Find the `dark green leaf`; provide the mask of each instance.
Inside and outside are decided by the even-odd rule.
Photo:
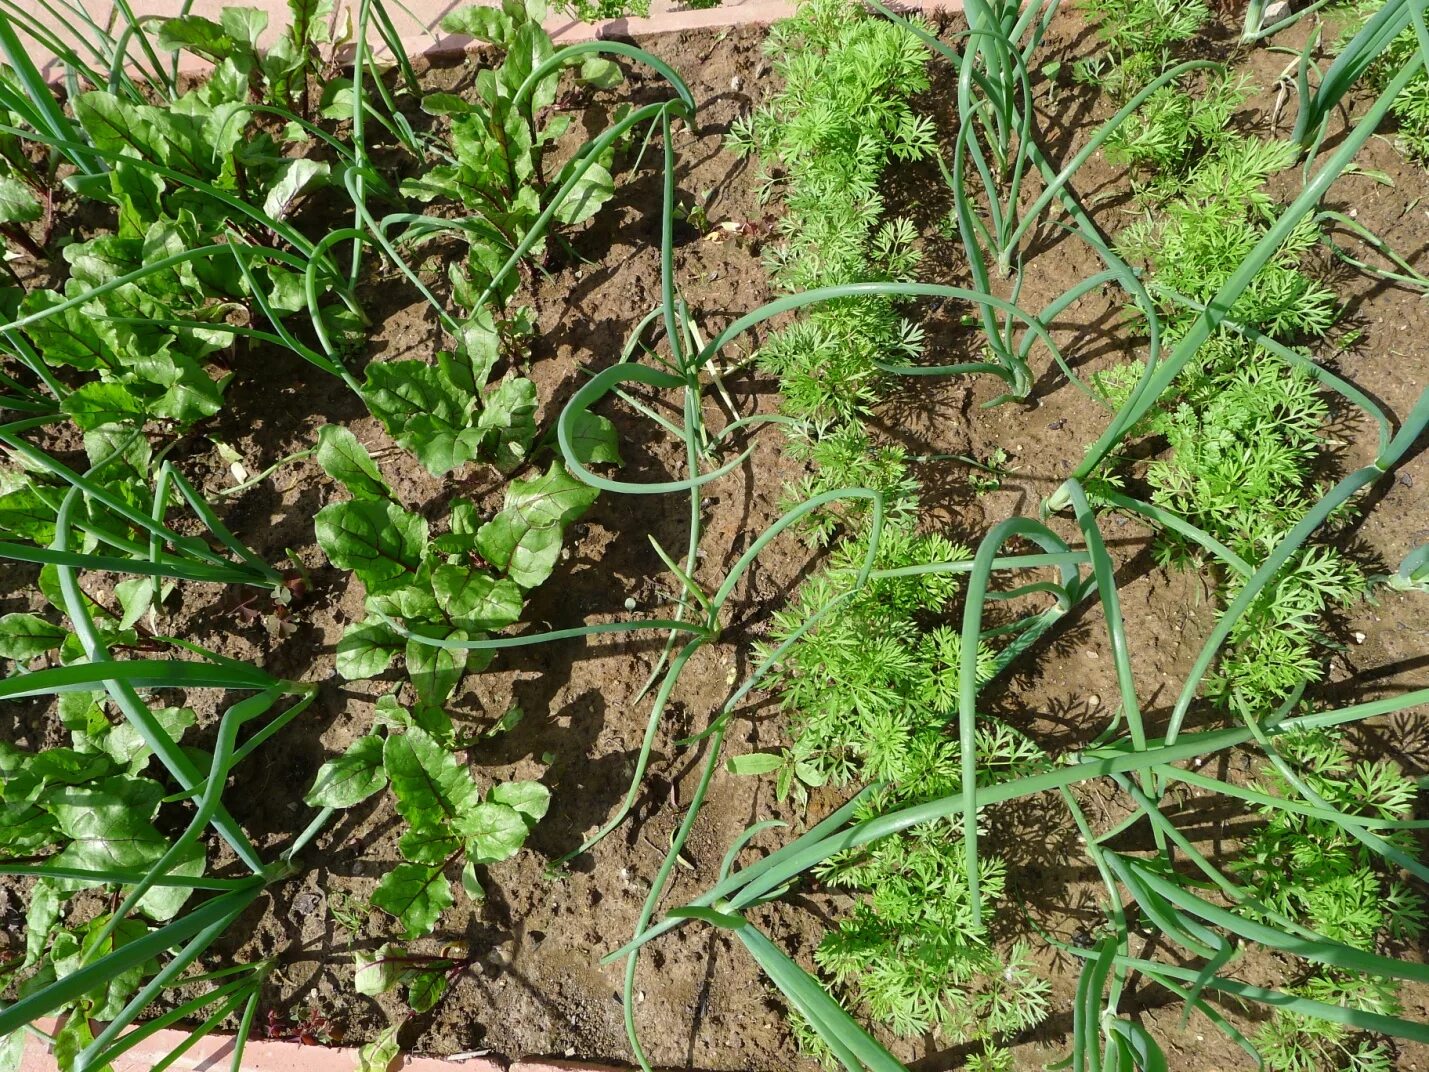
[[[57,648],[68,634],[68,630],[30,613],[14,612],[0,617],[0,657],[17,661],[28,661]]]
[[[355,498],[380,500],[392,498],[391,490],[367,451],[351,431],[342,426],[329,424],[319,430],[316,459],[327,475],[341,483]]]
[[[32,190],[23,181],[8,175],[0,176],[0,223],[15,224],[31,222],[40,218],[42,209]]]
[[[473,804],[477,795],[476,787],[465,767],[425,731],[412,726],[404,733],[390,736],[384,744],[383,765],[396,796],[398,811],[411,827],[418,829],[446,824]]]
[[[572,449],[578,461],[585,465],[604,463],[621,464],[622,460],[619,453],[617,432],[613,423],[606,418],[585,410],[579,410],[572,424],[570,437]]]
[[[453,825],[458,833],[466,839],[468,856],[476,863],[483,864],[502,861],[515,854],[527,838],[529,829],[521,813],[509,805],[490,801],[475,805],[462,814]]]
[[[465,650],[453,650],[422,643],[414,639],[409,639],[406,646],[407,671],[421,702],[431,705],[440,705],[449,697],[464,673],[469,655]],[[462,630],[451,630],[442,638],[460,641],[468,639]]]
[[[421,1013],[432,1009],[446,992],[448,983],[445,974],[439,970],[415,972],[408,986],[407,1002],[414,1012]]]
[[[386,672],[398,652],[402,649],[403,641],[381,620],[366,620],[346,626],[336,648],[336,668],[339,675],[347,680],[362,680],[377,677]]]
[[[430,933],[443,911],[454,903],[449,882],[443,874],[441,867],[407,863],[401,863],[385,874],[370,898],[372,905],[394,916],[402,924],[408,941]]]
[[[385,787],[388,779],[383,766],[384,742],[380,737],[369,734],[357,739],[343,754],[321,765],[312,787],[303,799],[311,807],[348,808],[368,798]]]
[[[330,504],[318,513],[315,526],[318,541],[329,559],[337,568],[353,570],[368,585],[392,580],[408,572],[415,573],[420,566],[427,544],[427,523],[394,503],[371,500],[355,500],[348,502]]]
[[[565,527],[587,509],[597,496],[597,491],[573,478],[560,462],[554,462],[544,475],[529,481],[514,480],[508,489],[503,510],[493,520],[482,526],[478,533],[478,546],[483,556],[524,588],[534,588],[546,580],[558,560]]]
[[[545,816],[550,804],[550,792],[543,784],[533,781],[519,781],[498,784],[494,786],[488,795],[488,799],[497,803],[508,805],[525,817],[529,824],[533,824]]]
[[[592,163],[574,185],[556,212],[556,219],[565,224],[573,225],[589,220],[614,194],[614,180],[608,169],[599,163]]]
[[[455,565],[440,565],[433,571],[432,580],[435,596],[443,611],[462,628],[471,631],[489,631],[502,628],[519,620],[523,602],[521,590],[514,582],[505,578],[497,579],[482,571]]]

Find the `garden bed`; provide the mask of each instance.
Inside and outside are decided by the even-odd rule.
[[[498,653],[490,669],[468,674],[446,706],[479,786],[539,780],[551,803],[517,855],[481,867],[486,899],[457,898],[412,950],[462,961],[465,968],[431,1010],[412,1014],[398,993],[357,994],[352,955],[400,938],[393,920],[366,901],[403,857],[404,818],[387,792],[342,811],[296,856],[297,875],[270,886],[204,954],[205,969],[273,958],[258,1004],[269,1032],[359,1045],[398,1023],[402,1050],[628,1061],[621,963],[599,962],[640,930],[642,906],[700,781],[707,745],[688,747],[754,667],[779,611],[824,562],[824,552],[789,530],[768,545],[729,595],[722,634],[693,655],[668,699],[630,818],[555,877],[547,870],[614,815],[635,775],[666,634],[619,631]],[[459,495],[486,518],[501,510],[509,478],[476,463],[435,478],[395,442],[344,383],[264,340],[242,340],[218,359],[234,373],[221,410],[178,440],[168,456],[258,557],[272,564],[292,551],[311,583],[281,616],[233,588],[189,583],[165,609],[163,631],[286,679],[320,685],[311,707],[233,774],[222,801],[265,859],[283,851],[314,814],[304,800],[321,765],[372,731],[378,699],[405,676],[348,682],[335,669],[343,628],[363,619],[366,584],[330,563],[314,537],[313,517],[346,495],[312,456],[295,458],[239,496],[223,496],[238,480],[311,448],[324,425],[344,426],[370,451],[400,503],[437,525]],[[907,448],[921,491],[922,523],[971,548],[1008,518],[1037,515],[1109,422],[1108,408],[1076,391],[1040,349],[1028,398],[985,409],[1007,386],[993,376],[909,377],[889,388],[867,419],[875,438]],[[704,339],[777,296],[763,259],[780,240],[755,160],[728,151],[731,128],[780,89],[759,26],[645,37],[635,43],[685,76],[699,109],[692,124],[678,124],[673,269]],[[524,276],[513,303],[531,306],[535,329],[522,371],[536,385],[536,426],[545,432],[592,373],[612,366],[661,291],[659,135],[636,166],[640,136],[616,155],[614,197]],[[636,979],[634,1015],[650,1061],[660,1067],[769,1071],[803,1066],[782,996],[730,931],[686,926],[646,949]],[[1029,942],[1035,974],[1049,981],[1047,1018],[1008,1039],[1018,1068],[1041,1068],[1070,1049],[1080,964],[1041,938],[1082,946],[1100,923],[1106,890],[1059,795],[1051,791],[988,810],[983,844],[1007,863],[1006,905],[991,930],[998,948]],[[679,560],[689,525],[688,496],[605,493],[571,526],[551,579],[531,592],[521,619],[532,632],[674,614],[682,590],[649,538]],[[1099,603],[1076,607],[979,694],[979,709],[1022,732],[1058,763],[1093,746],[1118,700],[1117,662]],[[1111,511],[1103,521],[1146,724],[1158,734],[1217,617],[1217,582],[1207,573],[1158,565],[1151,526]],[[1316,354],[1398,419],[1409,413],[1429,377],[1424,293],[1351,269],[1318,246],[1306,259],[1345,310]],[[1383,589],[1328,618],[1317,703],[1341,708],[1421,689],[1429,636],[1423,592]],[[777,798],[773,781],[717,769],[662,903],[685,904],[718,882],[725,853],[751,823],[781,818],[792,830],[765,830],[752,844],[768,853],[843,804],[847,788],[811,787],[807,807]],[[701,490],[697,580],[711,590],[790,505],[787,489],[811,472],[776,427],[758,428],[744,462]],[[1429,241],[1423,172],[1386,138],[1372,138],[1325,199],[1417,265]],[[1031,75],[1040,143],[1054,162],[1068,161],[1118,105],[1069,77],[1073,64],[1099,47],[1084,16],[1064,9],[1050,25]],[[1413,450],[1333,541],[1369,575],[1388,574],[1429,535],[1429,463]],[[434,360],[444,328],[399,272],[373,255],[355,292],[372,323],[360,361]],[[922,282],[972,286],[961,243],[939,227],[954,205],[935,164],[891,166],[880,187],[890,211],[918,227]],[[1072,305],[1047,325],[1070,367],[1084,378],[1135,357],[1144,345],[1121,292],[1105,286]],[[1120,1010],[1159,1038],[1174,1069],[1245,1068],[1242,1050],[1144,979],[1123,993]],[[748,915],[804,967],[850,896],[814,880]],[[1017,303],[1035,311],[1103,268],[1094,251],[1054,224],[1033,231]],[[603,402],[624,458],[616,479],[644,483],[682,479],[686,448],[629,407]],[[617,88],[579,87],[568,75],[551,112],[573,117],[572,147],[609,126],[616,106],[666,100],[669,87],[633,66]],[[1162,805],[1201,851],[1217,858],[1248,835],[1245,806],[1181,786]],[[1394,761],[1413,779],[1429,773],[1422,706],[1354,727],[1354,755]],[[1116,235],[1138,215],[1130,172],[1094,154],[1072,186],[1104,234]],[[779,378],[743,361],[768,334],[763,327],[723,352],[724,387],[738,417],[781,413]],[[777,693],[756,688],[734,710],[725,753],[774,752],[791,743]],[[1333,408],[1314,476],[1328,485],[1376,457],[1372,422]],[[1259,47],[1236,53],[1235,69],[1259,87],[1235,112],[1236,126],[1264,134],[1283,103],[1275,86],[1287,56]],[[975,360],[984,342],[965,305],[920,303],[931,364]],[[0,739],[27,750],[62,747],[71,739],[44,698],[4,705]],[[950,152],[956,127],[953,75],[940,60],[915,104]],[[963,1066],[973,1049],[929,1039],[891,1043],[897,1057],[922,1072]],[[1288,956],[1248,947],[1234,961],[1237,978],[1268,988],[1296,982]],[[1112,829],[1132,811],[1109,783],[1086,782],[1074,794],[1094,830]],[[456,58],[418,64],[422,87],[472,97],[476,65]],[[312,234],[346,224],[349,206],[337,191],[310,195],[294,222]],[[409,261],[425,284],[439,288],[464,247],[438,237]],[[0,611],[38,611],[37,569],[8,563]],[[0,916],[13,949],[23,948],[28,880],[0,886]],[[1245,748],[1209,756],[1206,773],[1244,787],[1257,779],[1254,752]],[[199,719],[185,745],[214,749],[222,694],[185,697]],[[113,223],[89,206],[62,205],[55,233],[87,237]],[[1405,1020],[1429,1023],[1429,984],[1406,982],[1400,999]],[[1235,46],[1233,27],[1214,23],[1188,49],[1216,57]],[[1264,1011],[1217,998],[1226,1019],[1253,1035]],[[238,859],[216,836],[208,843],[210,873],[237,874]],[[1398,1041],[1393,1068],[1429,1062],[1429,1047]],[[1076,520],[1052,514],[1045,524],[1071,546],[1083,543]],[[705,421],[715,436],[735,420],[711,391]],[[43,443],[56,457],[82,457],[79,438],[68,432]],[[1299,170],[1276,174],[1270,193],[1285,202],[1298,194]],[[989,611],[989,626],[1036,607],[1033,595]],[[20,262],[28,281],[58,287],[56,269]],[[678,422],[670,396],[641,388],[646,405]],[[1155,847],[1142,827],[1114,847],[1129,854]],[[1217,711],[1196,707],[1187,729],[1221,725]],[[1306,48],[1308,24],[1278,35],[1276,44]],[[1154,956],[1155,933],[1136,928],[1142,958]],[[97,913],[98,895],[83,894],[75,911]],[[114,577],[86,589],[103,605]],[[1345,133],[1332,118],[1326,151]],[[1346,98],[1352,114],[1372,98]]]

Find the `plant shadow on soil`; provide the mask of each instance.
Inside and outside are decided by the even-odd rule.
[[[476,960],[434,1011],[408,1020],[395,997],[354,994],[350,953],[393,936],[390,921],[373,912],[355,935],[335,920],[348,898],[361,902],[397,859],[398,820],[385,794],[343,813],[302,856],[303,874],[273,889],[224,938],[212,962],[278,957],[264,1010],[320,1008],[356,1043],[399,1021],[403,1046],[427,1053],[543,1054],[626,1061],[620,966],[597,961],[629,936],[705,755],[674,743],[701,728],[751,666],[749,646],[817,559],[796,537],[776,540],[736,592],[726,636],[691,659],[666,715],[631,819],[554,881],[544,869],[613,813],[629,785],[651,701],[640,689],[659,659],[664,637],[625,633],[504,653],[450,704],[457,723],[479,734],[516,703],[526,717],[469,752],[479,783],[537,777],[553,791],[552,808],[520,856],[485,873],[486,901],[459,900],[419,951],[459,950]],[[369,730],[374,699],[397,681],[341,683],[331,653],[344,625],[362,616],[361,588],[327,567],[313,541],[311,519],[335,491],[311,459],[295,462],[225,506],[228,524],[272,561],[291,548],[315,579],[287,637],[271,638],[218,590],[196,586],[175,616],[190,638],[284,676],[324,682],[316,704],[236,774],[225,800],[265,854],[277,853],[311,815],[300,801],[321,762]],[[1034,349],[1034,400],[983,410],[1002,388],[993,379],[907,380],[873,418],[879,432],[918,455],[1008,456],[997,487],[974,490],[960,461],[919,464],[927,519],[969,545],[1005,517],[1034,512],[1105,426],[1106,411],[1072,389],[1045,353]],[[523,289],[540,325],[527,373],[539,387],[543,427],[591,370],[612,362],[659,294],[659,182],[650,147],[640,171],[620,177],[615,200]],[[783,1003],[730,937],[687,926],[649,948],[638,976],[636,1020],[657,1066],[771,1071],[801,1065],[785,1023]],[[311,444],[323,423],[344,423],[373,451],[404,503],[438,522],[457,493],[489,512],[499,506],[500,482],[470,469],[436,481],[394,446],[354,396],[290,354],[256,348],[239,356],[225,412],[205,431],[238,450],[252,472]],[[652,617],[667,615],[677,592],[645,536],[674,551],[687,540],[688,496],[603,496],[575,527],[558,574],[531,598],[525,619],[534,629],[624,618],[627,598]],[[774,88],[759,29],[659,36],[640,42],[687,76],[701,107],[696,130],[676,127],[681,201],[704,203],[711,222],[764,227],[756,168],[721,149],[729,124]],[[1117,686],[1100,610],[1081,607],[982,696],[986,711],[1033,735],[1053,757],[1084,747],[1110,717]],[[1000,938],[1076,937],[1100,919],[1101,886],[1058,799],[1048,795],[994,810],[987,845],[1008,861],[1010,899],[1024,910],[1003,915]],[[1197,576],[1157,569],[1144,525],[1116,516],[1104,524],[1129,622],[1133,661],[1151,729],[1161,726],[1214,615],[1212,590]],[[1398,415],[1423,386],[1429,318],[1419,295],[1335,267],[1335,284],[1367,343],[1336,359],[1339,370]],[[1340,705],[1421,687],[1429,680],[1429,625],[1415,596],[1386,593],[1345,617],[1324,698]],[[803,474],[766,429],[743,467],[703,491],[701,580],[717,584],[734,560],[781,512],[781,487]],[[770,298],[758,239],[719,241],[686,229],[676,252],[676,273],[706,336]],[[729,842],[756,819],[806,820],[761,781],[719,773],[666,900],[676,904],[710,886]],[[1392,177],[1393,186],[1351,176],[1330,197],[1411,258],[1429,244],[1429,217],[1409,204],[1424,176],[1375,139],[1361,165]],[[1429,538],[1428,466],[1419,454],[1378,490],[1375,509],[1353,527],[1355,545],[1377,573]],[[1115,293],[1097,293],[1072,306],[1050,328],[1079,376],[1136,355]],[[914,217],[925,237],[924,279],[966,283],[962,245],[937,234],[949,202],[934,168],[903,168],[888,184],[889,205]],[[1167,994],[1136,984],[1123,1005],[1166,1041],[1173,1068],[1246,1068],[1245,1056],[1207,1024],[1184,1024]],[[441,342],[432,315],[389,275],[368,280],[372,358],[429,357]],[[1046,226],[1032,236],[1021,303],[1035,310],[1101,266],[1078,239]],[[1066,160],[1110,112],[1094,92],[1035,79],[1043,144],[1054,161]],[[1067,1051],[1077,962],[1044,947],[1037,960],[1053,984],[1051,1017],[1016,1043],[1018,1067],[1036,1069]],[[756,917],[803,964],[845,900],[813,884]],[[606,409],[620,429],[625,481],[682,477],[683,450],[629,410]],[[1392,755],[1416,775],[1429,771],[1429,736],[1419,712],[1361,728],[1355,738],[1369,755]],[[1072,185],[1109,234],[1130,220],[1128,177],[1095,155]],[[1233,808],[1187,795],[1172,812],[1213,856],[1232,849],[1247,820]],[[741,711],[727,748],[732,754],[784,744],[777,705],[757,691]],[[951,304],[923,310],[934,361],[972,360],[978,340]],[[617,90],[583,97],[581,121],[596,130],[619,99],[658,99],[658,80],[639,76]],[[1096,48],[1090,30],[1074,13],[1055,21],[1043,53],[1064,63]],[[895,1048],[916,1072],[960,1067],[969,1051],[927,1039]],[[182,455],[185,469],[211,496],[232,482],[216,452],[197,440]],[[1335,477],[1368,459],[1373,446],[1363,420],[1336,425]],[[60,744],[41,708],[7,706],[5,738]],[[754,372],[727,381],[740,414],[775,411],[774,385]],[[1109,825],[1127,814],[1125,800],[1096,784],[1077,793],[1094,824]],[[423,78],[444,90],[470,90],[473,66],[430,66]],[[1283,965],[1249,954],[1237,964],[1247,982],[1283,980]],[[0,602],[19,610],[34,570],[6,570]],[[1273,84],[1281,60],[1260,50],[1242,64],[1262,88]],[[1248,780],[1250,758],[1235,752],[1211,761],[1219,776]],[[1241,118],[1265,125],[1275,92],[1264,88]],[[433,247],[422,270],[430,282],[458,251]],[[197,743],[211,740],[218,699],[205,697]],[[1425,1018],[1426,990],[1406,988],[1405,1015]],[[808,817],[825,815],[839,796],[816,791]],[[1232,1021],[1252,1027],[1259,1013],[1225,1004]],[[951,102],[937,90],[925,102],[946,122]],[[1081,542],[1067,518],[1052,519],[1061,536]],[[210,856],[220,871],[234,860],[218,845]],[[1405,1045],[1402,1067],[1429,1054]],[[712,427],[729,419],[710,405]]]

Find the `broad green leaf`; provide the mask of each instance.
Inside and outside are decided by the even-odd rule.
[[[619,453],[617,432],[613,423],[606,418],[585,410],[579,410],[572,424],[570,437],[572,449],[580,463],[587,465],[602,463],[623,464]]]
[[[150,929],[141,922],[132,918],[121,920],[111,936],[100,943],[101,932],[110,918],[106,915],[97,917],[76,934],[65,932],[56,937],[52,957],[57,977],[62,979],[79,969],[85,961],[96,960],[147,935]],[[154,974],[158,966],[154,960],[109,976],[101,989],[88,993],[85,998],[93,1003],[88,1012],[91,1017],[101,1020],[110,1020],[118,1013],[146,976]]]
[[[349,681],[370,679],[379,676],[387,671],[396,655],[402,648],[403,641],[381,620],[366,620],[346,626],[336,648],[336,670],[341,677]]]
[[[452,425],[425,415],[417,415],[410,420],[402,433],[395,437],[402,446],[413,453],[428,472],[435,476],[442,476],[472,460],[478,453],[466,437]]]
[[[213,415],[222,408],[222,386],[207,373],[193,357],[170,350],[150,355],[132,355],[128,365],[135,378],[162,387],[164,392],[148,406],[148,412],[154,416],[189,424]]]
[[[64,312],[48,315],[30,326],[27,331],[38,351],[43,353],[48,365],[69,365],[87,372],[109,362],[111,355],[96,329],[96,324],[77,307]],[[20,306],[20,313],[27,316],[43,313],[67,300],[55,291],[33,290],[23,299]]]
[[[375,586],[370,586],[366,604],[371,612],[408,620],[413,623],[428,625],[440,619],[440,611],[432,591],[428,562],[415,574],[409,574]]]
[[[448,983],[445,974],[439,970],[414,972],[408,986],[407,1003],[414,1012],[421,1013],[432,1009],[446,992]]]
[[[484,864],[505,860],[517,852],[528,837],[529,829],[521,813],[507,804],[488,801],[476,805],[464,812],[453,825],[466,840],[468,856],[477,863]]]
[[[322,117],[341,122],[351,122],[354,114],[354,98],[351,78],[334,78],[327,81],[323,88],[319,111]]]
[[[468,652],[460,649],[453,650],[422,643],[415,639],[408,639],[405,651],[407,671],[421,701],[426,704],[440,705],[450,696],[465,671],[468,660]],[[459,629],[448,632],[443,639],[463,641],[469,638]]]
[[[454,382],[444,369],[418,361],[403,360],[369,365],[363,396],[370,410],[401,445],[415,454],[429,472],[441,476],[471,459],[472,451],[459,436],[466,426],[473,396]]]
[[[507,43],[504,62],[497,70],[497,78],[513,94],[539,65],[551,57],[554,52],[552,41],[539,22],[526,19],[518,27]],[[507,116],[525,126],[530,115],[538,114],[555,102],[558,78],[554,73],[536,84],[521,112],[512,112]]]
[[[592,163],[572,188],[555,213],[560,222],[570,225],[578,224],[591,218],[613,195],[615,187],[613,178],[608,169],[599,163]]]
[[[441,707],[427,704],[419,704],[409,710],[401,705],[391,693],[379,698],[375,706],[374,726],[402,730],[416,726],[445,747],[450,747],[453,735],[453,725],[450,717]]]
[[[110,174],[111,197],[119,207],[119,225],[117,233],[124,238],[142,235],[151,222],[163,213],[162,197],[165,187],[162,178],[150,169],[136,165],[127,158],[119,158],[114,161]]]
[[[142,423],[148,410],[143,400],[122,383],[94,381],[83,385],[71,393],[61,404],[61,409],[70,416],[82,430],[92,430],[107,424],[122,423]]]
[[[79,739],[90,740],[108,732],[111,727],[98,701],[103,692],[63,692],[58,698],[58,713],[61,723]]]
[[[462,566],[445,564],[438,566],[432,573],[433,591],[442,610],[463,629],[480,632],[500,629],[519,620],[523,603],[521,589],[508,578],[494,578],[483,571]]]
[[[527,590],[536,587],[549,577],[559,557],[565,527],[586,510],[597,496],[597,491],[573,478],[560,462],[553,462],[546,473],[532,480],[515,480],[508,488],[503,511],[478,531],[478,548],[485,559]]]
[[[450,532],[433,539],[433,547],[441,553],[458,555],[468,553],[476,548],[476,533],[480,524],[473,504],[464,499],[455,499],[451,501],[448,522]]]
[[[22,181],[9,175],[0,176],[0,223],[15,224],[30,222],[39,219],[42,213],[41,207],[32,190]]]
[[[460,345],[461,355],[469,372],[466,379],[460,379],[448,368],[439,354],[439,365],[447,369],[448,379],[471,395],[486,385],[492,370],[501,356],[501,338],[490,309],[481,305],[460,322]]]
[[[461,115],[469,113],[473,110],[473,106],[458,95],[444,92],[432,92],[423,97],[421,104],[423,112],[432,116],[442,116]]]
[[[430,865],[441,865],[461,850],[462,842],[446,825],[434,825],[420,828],[409,829],[399,838],[398,849],[403,858],[411,862]]]
[[[115,598],[121,610],[119,629],[127,629],[133,627],[150,608],[153,602],[154,588],[151,577],[137,577],[115,584]]]
[[[233,37],[219,24],[201,16],[187,15],[166,20],[159,26],[156,38],[159,47],[167,51],[189,50],[214,60],[223,59],[233,52],[235,45]]]
[[[392,492],[369,453],[350,430],[340,425],[327,424],[318,433],[316,460],[327,475],[342,484],[355,498],[380,500],[393,498]]]
[[[75,115],[96,149],[108,155],[128,155],[151,160],[159,155],[151,122],[146,117],[148,110],[121,101],[119,97],[104,91],[95,91],[82,94],[73,101]]]
[[[148,765],[152,752],[137,729],[126,720],[115,725],[100,737],[99,745],[103,752],[125,767],[130,775],[137,775]],[[151,709],[156,721],[174,742],[180,742],[188,729],[195,725],[198,717],[191,708],[168,707]]]
[[[403,972],[401,963],[394,959],[394,955],[401,953],[399,948],[390,943],[386,943],[371,952],[359,950],[353,952],[355,966],[354,987],[357,993],[368,996],[373,996],[389,992],[396,987]]]
[[[289,31],[297,43],[311,45],[328,43],[331,39],[331,32],[328,24],[334,10],[334,0],[288,0],[288,6],[291,17]]]
[[[248,46],[248,50],[256,50],[261,34],[267,26],[269,19],[267,12],[257,8],[235,6],[222,8],[220,15],[220,22],[224,31],[236,41]]]
[[[499,386],[484,396],[477,426],[480,457],[492,462],[503,471],[509,471],[524,461],[536,431],[535,413],[537,408],[536,386],[529,380],[521,377],[512,377],[502,381]]]
[[[478,902],[485,900],[485,891],[476,873],[476,865],[468,860],[462,868],[460,878],[462,889],[471,900]]]
[[[150,822],[164,791],[159,784],[147,779],[114,776],[91,783],[83,788],[68,787],[46,795],[45,805],[71,842],[55,860],[58,865],[94,870],[142,870],[164,853],[169,844]],[[147,892],[139,903],[140,911],[161,922],[175,916],[192,891],[178,887],[157,887]],[[170,873],[192,877],[202,874],[204,863],[203,844],[194,844]],[[77,889],[85,883],[59,881],[60,888]]]
[[[771,773],[784,765],[783,757],[775,753],[750,753],[732,757],[727,762],[728,771],[737,775],[750,776]]]
[[[27,612],[13,612],[0,617],[0,657],[22,662],[26,662],[59,647],[70,631]]]
[[[40,545],[48,545],[54,538],[54,527],[55,511],[32,487],[27,486],[0,496],[0,531],[4,531],[12,538],[28,540]]]
[[[39,962],[60,919],[62,904],[59,892],[50,880],[41,878],[35,884],[26,913],[26,946],[25,967],[29,967]]]
[[[504,44],[514,29],[511,18],[501,10],[481,5],[474,5],[459,10],[443,18],[440,25],[443,31],[452,34],[463,34],[492,44]]]
[[[78,1055],[94,1041],[89,1016],[68,1016],[55,1033],[52,1051],[54,1062],[61,1070],[71,1070],[75,1068]]]
[[[263,205],[263,213],[276,220],[283,220],[298,197],[327,182],[331,169],[328,163],[305,158],[296,158],[283,165],[277,180],[269,190]]]
[[[371,411],[394,437],[401,433],[412,419],[423,416],[442,423],[456,426],[462,421],[471,397],[463,392],[437,367],[415,359],[374,363],[367,368],[363,397]]]
[[[34,854],[45,848],[61,843],[57,826],[53,818],[38,805],[27,800],[21,800],[14,803],[0,803],[0,851],[0,857],[21,857]]]
[[[0,1072],[19,1072],[26,1047],[27,1037],[27,1032],[23,1030],[17,1030],[0,1038]]]
[[[383,764],[396,798],[397,810],[410,826],[417,829],[446,823],[472,806],[477,796],[477,789],[468,771],[456,758],[425,731],[414,726],[403,733],[388,737],[384,745]]]
[[[545,816],[550,804],[550,792],[543,784],[533,781],[517,781],[498,784],[492,788],[488,795],[489,800],[510,806],[533,824]]]
[[[267,299],[274,311],[281,313],[293,313],[307,310],[304,278],[300,274],[277,265],[270,265],[265,269],[270,285],[267,290]]]
[[[384,743],[382,738],[369,734],[359,738],[341,755],[324,763],[319,769],[312,787],[304,797],[305,803],[312,807],[348,808],[364,800],[386,787],[388,779],[383,766]]]
[[[397,1037],[398,1025],[386,1027],[371,1043],[362,1046],[358,1051],[356,1072],[388,1072],[400,1053]]]
[[[614,61],[603,57],[591,56],[583,61],[579,73],[579,78],[582,82],[600,89],[610,89],[620,84],[624,78],[623,72]]]
[[[21,750],[0,741],[0,770],[5,780],[0,792],[7,801],[38,800],[40,788],[47,785],[63,785],[78,786],[115,773],[115,762],[109,757],[101,754],[60,747],[32,753]]]
[[[327,505],[317,515],[315,525],[318,542],[334,566],[351,570],[369,585],[391,580],[419,568],[427,545],[427,525],[425,520],[394,503],[369,500],[355,500]]]
[[[415,939],[431,932],[442,912],[454,903],[449,882],[440,867],[409,863],[401,863],[386,873],[370,898],[371,904],[397,918],[404,928],[406,940]]]

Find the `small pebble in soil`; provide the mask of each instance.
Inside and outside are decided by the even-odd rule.
[[[1356,644],[1363,644],[1366,638],[1366,633],[1359,631],[1355,631],[1352,636]]]
[[[1101,698],[1095,694],[1087,696],[1087,706],[1089,710],[1094,710],[1101,705]]]
[[[1059,418],[1047,424],[1047,429],[1055,431],[1060,431],[1066,426],[1067,422],[1065,418]]]
[[[628,597],[624,602],[625,611],[634,611],[637,607],[637,600],[633,597]]]
[[[738,92],[742,90],[744,85],[744,80],[740,75],[736,74],[731,78],[730,85],[733,91]]]
[[[293,911],[296,915],[305,916],[313,914],[321,905],[321,896],[314,892],[308,891],[295,896],[292,905]]]

